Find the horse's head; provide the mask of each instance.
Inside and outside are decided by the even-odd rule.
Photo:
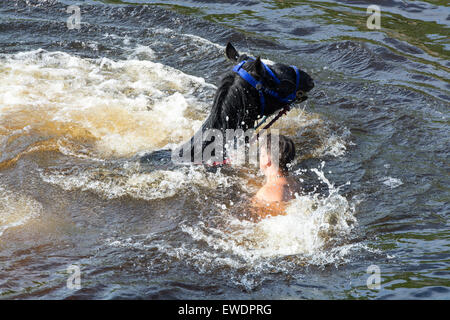
[[[260,97],[260,108],[259,113],[268,116],[290,104],[296,101],[302,102],[307,99],[306,93],[310,91],[314,86],[314,81],[307,73],[296,67],[278,63],[267,65],[260,60],[259,56],[255,59],[243,54],[239,54],[232,44],[228,42],[225,52],[228,59],[238,65],[233,69],[243,85],[253,87],[253,91]]]
[[[210,114],[196,134],[187,142],[182,145],[175,153],[177,157],[182,155],[183,161],[188,162],[192,161],[196,162],[205,161],[204,153],[212,142],[220,141],[219,137],[209,137],[208,130],[215,129],[222,132],[222,140],[228,135],[224,135],[227,129],[252,129],[260,116],[269,116],[297,101],[301,102],[307,99],[306,93],[314,87],[314,83],[311,77],[305,72],[296,67],[279,63],[267,65],[258,57],[256,59],[240,54],[229,42],[225,51],[227,57],[237,65],[233,68],[233,72],[228,72],[224,77],[216,92]],[[225,141],[224,146],[229,141]]]

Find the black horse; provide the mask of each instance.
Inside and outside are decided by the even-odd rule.
[[[208,129],[216,129],[221,131],[225,137],[226,129],[240,129],[247,130],[255,127],[255,121],[264,116],[269,116],[298,100],[303,101],[307,99],[306,93],[314,87],[313,79],[305,72],[293,66],[278,63],[268,66],[263,63],[259,56],[255,59],[243,54],[239,54],[232,44],[228,43],[225,50],[226,57],[238,66],[225,74],[216,93],[211,111],[199,130],[192,138],[176,150],[177,156],[185,158],[181,153],[188,152],[188,160],[195,161],[197,152],[203,152],[212,141],[200,141],[201,147],[193,148],[197,142],[194,137],[201,137]],[[141,163],[147,163],[167,157],[170,150],[160,150],[146,155],[141,158]]]

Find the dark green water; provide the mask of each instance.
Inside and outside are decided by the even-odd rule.
[[[450,51],[449,33],[450,9],[446,1],[376,1],[381,9],[381,30],[367,29],[366,1],[129,1],[12,1],[0,1],[0,198],[0,296],[5,299],[43,298],[48,299],[78,298],[99,299],[130,298],[163,299],[181,298],[334,299],[450,299],[449,159]],[[134,154],[182,142],[181,136],[190,132],[205,118],[221,75],[231,67],[222,52],[229,40],[240,50],[278,62],[302,66],[317,82],[302,113],[292,113],[280,125],[295,141],[300,154],[296,167],[314,175],[315,168],[333,185],[334,195],[308,194],[308,199],[314,202],[310,220],[302,217],[303,204],[295,203],[289,218],[260,225],[248,225],[234,220],[235,205],[255,191],[244,182],[257,176],[257,169],[225,170],[215,174],[196,168],[187,171],[144,173],[129,158]],[[66,287],[67,265],[81,266],[82,288],[74,291]],[[77,3],[81,9],[81,30],[68,30],[66,6]],[[367,268],[372,265],[380,267],[381,289],[367,288]],[[324,216],[340,221],[326,225],[319,221]]]

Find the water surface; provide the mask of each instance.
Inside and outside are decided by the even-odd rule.
[[[14,0],[0,2],[0,297],[7,299],[122,298],[181,299],[326,299],[349,298],[408,299],[446,299],[450,298],[449,242],[449,80],[449,8],[444,1],[377,1],[381,9],[381,30],[367,30],[366,1],[164,1],[60,1]],[[195,133],[207,115],[221,75],[232,67],[222,53],[229,40],[241,51],[273,61],[298,65],[314,77],[316,85],[308,100],[277,123],[275,127],[295,140],[298,156],[291,173],[304,184],[304,194],[290,203],[287,214],[255,223],[241,218],[248,200],[263,180],[255,167],[223,168],[217,171],[198,166],[177,168],[143,167],[135,160],[135,155],[178,145]],[[79,291],[66,288],[69,265],[80,265],[83,285]],[[81,29],[68,30],[66,8],[73,3],[81,7]],[[381,290],[367,288],[368,266],[377,265],[381,272]]]

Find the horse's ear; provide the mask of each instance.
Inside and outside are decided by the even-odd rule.
[[[264,73],[264,69],[263,64],[259,56],[258,56],[255,61],[254,66],[256,74],[260,75],[261,77]]]
[[[227,58],[234,62],[237,62],[239,58],[239,54],[238,52],[230,42],[229,41],[226,47],[225,52]]]

